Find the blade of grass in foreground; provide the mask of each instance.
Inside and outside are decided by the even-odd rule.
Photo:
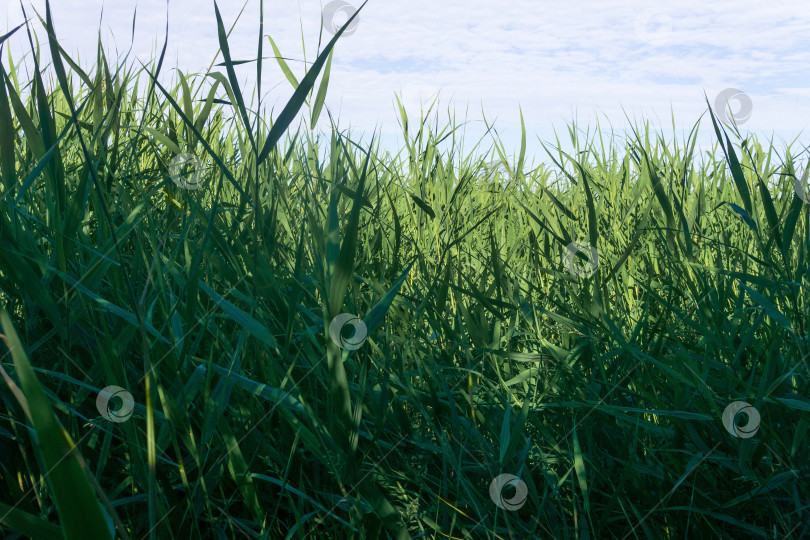
[[[727,134],[723,131],[723,135],[725,135],[725,144],[723,141],[723,136],[721,136],[721,130],[709,103],[707,96],[706,101],[709,106],[709,110],[716,135],[722,149],[726,157],[727,162],[732,173],[732,177],[738,190],[748,216],[753,214],[753,207],[749,189],[747,184],[741,167]]]
[[[233,62],[230,53],[229,45],[221,15],[215,0],[214,5],[218,31],[218,37],[221,51],[225,60],[225,66],[231,85],[239,112],[240,112],[251,146],[255,153],[256,144],[240,87],[233,66]]]
[[[288,80],[292,85],[294,89],[298,89],[299,83],[297,79],[282,56],[280,51],[271,36],[267,35],[268,38],[274,51],[275,57],[280,68]]]
[[[299,111],[310,91],[313,87],[323,65],[338,39],[363,8],[369,0],[366,0],[339,30],[318,57],[315,62],[299,85],[269,132],[268,137],[257,159],[257,164],[261,164],[268,156]]]
[[[10,506],[0,503],[0,523],[14,530],[14,531],[39,540],[63,540],[64,537],[59,527],[39,517]]]
[[[23,26],[27,23],[22,23],[13,29],[9,32],[2,36],[0,36],[0,45],[4,42],[12,35]]]
[[[78,457],[78,452],[74,453],[75,444],[57,419],[47,397],[38,382],[32,367],[7,312],[3,311],[0,315],[0,321],[31,415],[30,419],[36,434],[37,444],[46,468],[43,475],[47,478],[62,524],[65,540],[111,540],[112,536],[105,514],[84,468]]]
[[[335,50],[332,50],[329,55],[320,86],[317,93],[312,112],[310,128],[314,130],[316,124],[321,112],[325,99],[328,86],[331,68],[332,57]]]
[[[6,190],[11,189],[16,182],[16,172],[14,142],[15,129],[14,131],[9,100],[5,88],[5,70],[0,62],[0,177],[2,177],[2,184]],[[0,55],[2,51],[0,47]]]

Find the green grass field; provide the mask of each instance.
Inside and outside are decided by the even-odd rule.
[[[382,152],[377,143],[360,144],[335,127],[324,142],[311,127],[323,115],[335,35],[303,76],[278,61],[296,92],[272,120],[259,100],[261,89],[239,89],[223,20],[217,18],[223,64],[202,75],[164,74],[163,54],[146,67],[130,60],[111,65],[102,50],[90,69],[61,51],[49,12],[15,32],[31,32],[30,72],[0,54],[0,319],[4,341],[0,363],[0,530],[2,538],[75,539],[566,538],[802,538],[810,536],[809,356],[810,210],[800,172],[810,170],[807,148],[780,151],[719,122],[709,103],[700,123],[718,135],[713,154],[695,152],[697,126],[682,145],[644,129],[619,143],[569,130],[575,154],[548,145],[544,166],[527,168],[525,152],[502,148],[464,156],[438,148],[457,139],[458,125],[432,130],[425,114],[400,108],[404,142],[400,156]],[[281,56],[274,43],[260,38],[255,66],[261,74],[263,57]],[[290,130],[299,117],[308,125]]]

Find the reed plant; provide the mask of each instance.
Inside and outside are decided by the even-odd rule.
[[[810,214],[798,181],[808,168],[806,148],[784,153],[719,121],[710,105],[683,145],[651,132],[647,123],[622,141],[585,137],[571,124],[571,153],[549,143],[546,165],[526,166],[526,132],[517,158],[502,147],[457,156],[459,125],[432,128],[429,115],[399,108],[404,150],[395,157],[340,131],[324,106],[333,52],[351,17],[298,78],[264,30],[261,9],[255,66],[260,79],[268,44],[293,89],[289,103],[271,120],[258,85],[248,94],[241,88],[228,43],[229,29],[215,9],[222,62],[203,74],[164,74],[163,54],[146,66],[125,57],[112,64],[100,45],[93,67],[86,70],[61,47],[49,8],[13,31],[29,33],[33,70],[25,71],[9,54],[0,65],[0,318],[4,340],[0,424],[0,526],[8,539],[364,538],[801,538],[810,535],[810,445],[808,441],[808,309]],[[748,420],[760,415],[755,435],[740,435],[722,416],[735,400],[748,403]],[[701,120],[717,133],[713,152],[694,152]],[[325,139],[313,130],[323,111],[333,126]],[[50,63],[33,35],[38,26]],[[302,113],[308,125],[290,132]]]

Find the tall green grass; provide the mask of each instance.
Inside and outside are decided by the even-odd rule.
[[[0,298],[5,343],[0,441],[0,523],[6,538],[613,538],[801,538],[810,533],[808,440],[808,206],[794,191],[796,171],[808,167],[806,150],[785,155],[739,133],[706,114],[719,142],[713,154],[695,154],[697,125],[683,145],[644,130],[620,143],[586,139],[571,125],[572,154],[550,145],[547,166],[526,167],[525,136],[516,160],[504,149],[467,156],[439,152],[439,144],[457,137],[458,125],[438,131],[400,106],[405,153],[394,157],[354,141],[334,126],[325,142],[312,131],[323,109],[336,34],[299,81],[268,39],[295,93],[272,122],[258,97],[240,90],[224,21],[215,11],[224,69],[199,75],[162,73],[163,55],[146,67],[127,60],[111,65],[101,47],[93,68],[85,71],[59,46],[49,10],[40,20],[52,61],[45,66],[33,37],[29,79],[10,58],[0,68]],[[752,438],[736,438],[723,426],[722,412],[731,401],[747,401],[761,413],[761,426]],[[519,511],[502,510],[489,495],[490,484],[502,472],[521,477],[529,494]],[[101,390],[116,385],[133,395],[134,414],[123,422],[111,422],[95,405]],[[599,266],[591,277],[575,277],[564,265],[566,245],[585,241],[599,252]],[[183,189],[169,167],[182,152],[198,156],[203,176],[199,189]],[[368,336],[355,348],[344,346],[352,332],[330,337],[330,324],[343,313],[360,318]],[[309,130],[287,131],[301,110],[307,110]],[[263,26],[260,22],[256,68],[262,72]],[[53,71],[57,85],[46,91],[44,73]]]

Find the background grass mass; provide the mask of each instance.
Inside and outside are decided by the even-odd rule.
[[[361,145],[334,127],[325,142],[311,130],[323,109],[333,48],[350,19],[326,46],[301,80],[278,58],[296,92],[269,125],[257,87],[245,101],[227,44],[228,30],[216,11],[224,72],[161,77],[163,55],[147,67],[126,59],[111,66],[101,46],[94,66],[86,72],[59,47],[50,13],[37,20],[52,60],[44,65],[33,22],[14,31],[29,32],[34,69],[24,73],[10,56],[0,66],[0,303],[3,340],[0,430],[0,524],[5,538],[667,538],[802,538],[810,534],[810,454],[808,443],[808,260],[810,207],[794,188],[808,151],[782,156],[707,114],[719,142],[713,154],[694,154],[696,127],[683,146],[643,129],[627,140],[586,139],[571,125],[572,155],[549,147],[550,164],[527,170],[524,144],[515,160],[499,145],[496,153],[456,156],[458,125],[440,128],[400,107],[405,157]],[[723,425],[722,413],[733,400],[751,403],[762,419],[754,437],[736,437]],[[565,269],[566,245],[583,242],[598,250],[599,264],[588,278]],[[330,324],[341,314],[353,315],[358,347],[348,346],[352,331],[330,335]],[[132,395],[132,416],[110,417],[128,404],[126,393],[96,405],[101,391],[115,385]],[[499,490],[492,480],[502,474],[518,476],[528,494],[509,486]],[[287,131],[301,109],[308,111],[310,130]],[[260,21],[256,67],[261,73],[265,42]],[[196,155],[196,172],[176,160],[180,154]],[[580,251],[575,268],[588,264]]]

